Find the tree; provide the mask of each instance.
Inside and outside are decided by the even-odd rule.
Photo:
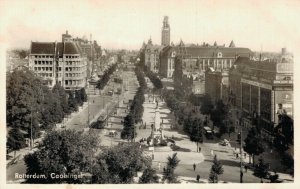
[[[75,94],[73,92],[75,91],[68,91],[68,99],[69,111],[72,112],[78,111],[78,104],[76,98],[75,99]]]
[[[210,114],[211,114],[211,120],[213,121],[214,125],[218,125],[220,126],[226,118],[228,113],[228,109],[226,105],[224,104],[222,100],[218,100],[216,104],[216,108],[213,110],[212,110]]]
[[[269,166],[266,162],[265,164],[263,158],[260,158],[259,161],[258,165],[255,167],[254,171],[254,175],[258,176],[261,180],[261,182],[263,182],[263,178],[265,178],[269,175],[268,168],[269,170]]]
[[[134,138],[134,125],[131,113],[129,114],[124,118],[123,129],[121,133],[121,137],[122,139],[126,139],[130,140]]]
[[[244,151],[248,152],[247,153],[252,155],[253,161],[253,166],[254,164],[254,156],[257,155],[258,155],[264,152],[263,141],[260,133],[256,127],[252,127],[248,133],[248,134],[245,140],[244,139],[245,145],[243,147]],[[250,162],[250,156],[249,158],[249,164]]]
[[[65,114],[69,114],[70,112],[68,102],[68,95],[67,93],[62,86],[58,83],[57,84],[56,83],[52,89],[53,94],[56,94],[58,96],[60,104],[64,113]]]
[[[159,177],[157,175],[155,170],[150,167],[147,167],[143,172],[143,173],[139,180],[139,183],[158,183]]]
[[[137,172],[142,170],[142,169],[151,165],[151,157],[144,154],[142,149],[139,143],[124,143],[114,147],[105,149],[103,151],[96,159],[95,167],[92,172],[93,178],[93,183],[109,184],[124,184],[133,182],[133,178],[137,173]]]
[[[55,124],[60,122],[63,120],[64,114],[63,108],[60,97],[58,96],[59,94],[49,91],[47,96],[47,100],[45,101],[44,102],[43,109],[41,113],[41,126],[45,129],[52,129]]]
[[[15,70],[7,75],[6,91],[7,93],[6,97],[7,127],[16,128],[23,130],[28,134],[23,137],[29,137],[32,130],[34,139],[39,135],[39,123],[41,118],[42,106],[45,99],[44,86],[40,78],[36,77],[32,72],[27,69],[23,69],[21,70]]]
[[[224,171],[222,166],[221,162],[217,160],[217,156],[215,155],[214,157],[213,164],[211,168],[209,177],[209,181],[213,183],[218,183],[218,181],[219,175],[223,174]]]
[[[38,150],[31,154],[26,155],[24,158],[25,163],[27,167],[26,173],[31,175],[36,174],[42,174],[46,175],[46,178],[30,178],[26,181],[29,183],[81,183],[84,181],[79,178],[52,178],[50,174],[66,174],[79,175],[83,172],[87,172],[91,170],[92,162],[95,153],[99,147],[100,140],[97,135],[91,132],[88,133],[78,132],[74,130],[65,130],[63,131],[53,131],[46,135],[46,136],[39,147]]]
[[[213,108],[212,102],[211,101],[211,97],[209,95],[205,95],[202,99],[201,101],[201,105],[200,109],[201,113],[206,115],[210,114]]]
[[[24,136],[20,131],[18,128],[13,128],[9,131],[7,141],[7,147],[10,147],[8,148],[14,150],[14,157],[15,159],[16,151],[18,150],[26,146],[26,145],[25,141]]]
[[[174,173],[174,172],[180,161],[177,156],[177,153],[172,154],[174,155],[168,157],[168,160],[167,165],[165,170],[164,168],[163,175],[163,181],[167,181],[169,183],[177,183],[178,181],[177,182],[177,178]]]
[[[198,118],[194,118],[196,119],[192,120],[192,125],[190,125],[190,134],[189,132],[190,139],[192,142],[196,142],[197,146],[197,153],[199,149],[199,143],[202,143],[203,141],[203,131],[202,133],[203,124],[201,120]]]

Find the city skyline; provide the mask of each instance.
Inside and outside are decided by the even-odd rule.
[[[25,1],[21,2],[13,1],[3,1],[1,22],[3,26],[1,30],[1,36],[0,40],[9,48],[30,48],[30,41],[48,42],[61,40],[61,34],[68,30],[71,35],[75,37],[81,37],[85,35],[88,39],[90,34],[103,48],[112,49],[123,49],[138,50],[142,45],[143,41],[147,42],[150,36],[154,44],[161,44],[161,29],[163,22],[163,17],[168,15],[171,31],[171,42],[178,44],[181,39],[186,43],[202,44],[204,42],[212,44],[216,41],[220,45],[225,44],[227,47],[232,39],[238,47],[247,47],[255,51],[280,51],[281,47],[286,47],[290,51],[295,48],[299,42],[299,29],[296,25],[291,25],[291,21],[296,19],[298,15],[297,8],[299,8],[300,3],[295,1],[284,2],[282,1],[272,1],[272,3],[255,1],[241,2],[235,1],[219,2],[197,1],[188,1],[184,3],[181,1],[140,1],[131,0],[126,2],[118,1],[115,4],[108,1],[77,1],[73,2],[69,1],[60,2],[58,7],[58,1],[51,1],[44,3],[33,1]],[[22,7],[17,14],[8,7]]]

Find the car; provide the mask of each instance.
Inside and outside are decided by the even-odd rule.
[[[225,139],[219,142],[219,144],[223,146],[229,146],[229,141]]]

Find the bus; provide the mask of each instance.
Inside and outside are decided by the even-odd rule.
[[[213,132],[210,127],[204,127],[205,135],[207,139],[213,139],[214,137],[213,136]]]

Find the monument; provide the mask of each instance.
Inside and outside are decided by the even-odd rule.
[[[163,130],[160,120],[160,112],[158,106],[156,106],[155,113],[154,122],[154,126],[152,127],[151,136],[150,134],[151,139],[153,139],[154,144],[160,144],[162,140],[164,140]],[[156,100],[155,98],[156,104],[158,104],[157,98]]]

